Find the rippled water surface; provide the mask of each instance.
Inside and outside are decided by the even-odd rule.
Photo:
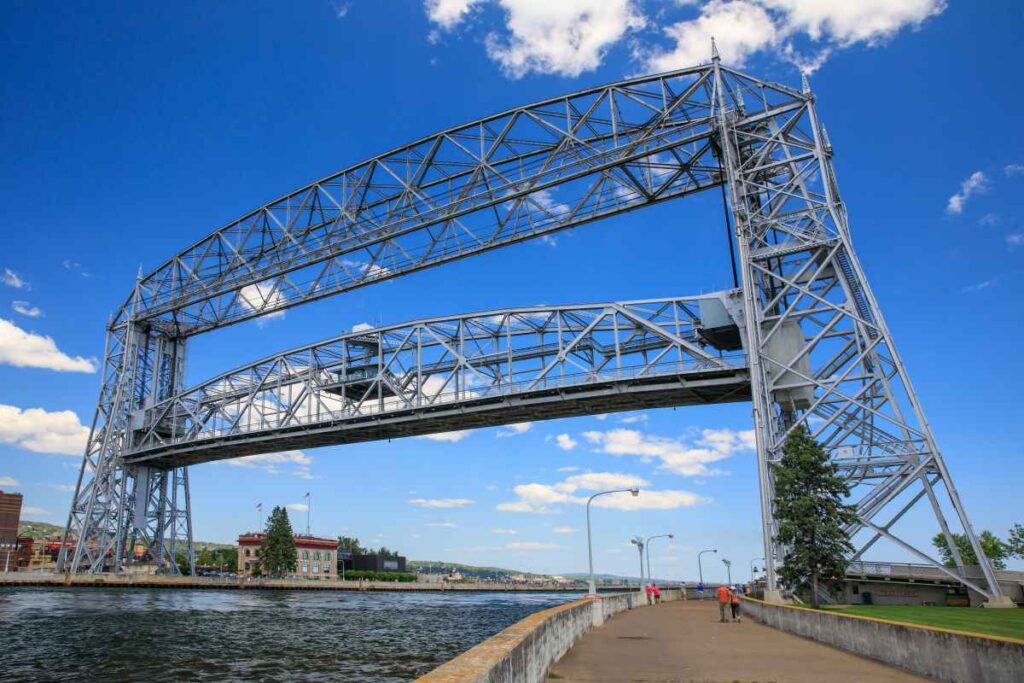
[[[314,681],[403,681],[413,679],[533,612],[579,597],[571,594],[354,593],[321,591],[219,591],[209,590],[0,588],[0,681],[140,680],[153,681],[209,680]]]

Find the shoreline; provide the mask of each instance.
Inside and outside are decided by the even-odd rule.
[[[182,577],[135,575],[77,575],[71,576],[37,573],[10,573],[0,575],[0,587],[32,586],[63,587],[171,588],[182,589],[233,590],[318,590],[372,592],[435,592],[439,593],[460,592],[586,593],[586,586],[529,585],[511,584],[446,583],[370,581],[306,580],[296,579],[263,580],[223,579],[208,577]],[[630,588],[617,585],[599,588],[599,592],[621,592]]]

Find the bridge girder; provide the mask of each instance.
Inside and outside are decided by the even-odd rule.
[[[859,520],[849,531],[860,538],[856,559],[883,537],[931,564],[942,564],[895,533],[893,527],[917,501],[928,500],[962,577],[964,567],[943,508],[950,506],[980,561],[986,585],[964,582],[995,600],[1002,597],[855,253],[832,164],[832,150],[807,83],[799,92],[721,66],[716,54],[709,65],[615,83],[515,109],[421,139],[289,193],[216,231],[141,279],[109,326],[103,386],[68,525],[68,535],[80,539],[68,571],[122,569],[128,548],[138,539],[167,564],[162,528],[190,535],[187,507],[160,492],[185,479],[185,464],[293,446],[339,443],[647,405],[688,404],[702,395],[725,401],[748,395],[753,402],[768,585],[775,588],[775,566],[786,552],[775,543],[774,474],[787,436],[802,426],[821,443],[851,483]],[[726,185],[742,277],[739,306],[728,309],[740,329],[745,364],[728,366],[673,325],[705,326],[701,316],[644,327],[650,347],[608,350],[605,324],[651,304],[686,311],[685,299],[546,309],[570,333],[529,349],[529,312],[509,312],[502,326],[469,315],[368,331],[378,367],[356,383],[349,374],[357,337],[352,334],[271,357],[186,390],[183,383],[185,340],[194,335],[404,274],[716,186]],[[603,376],[609,362],[647,353],[638,374]],[[493,344],[499,327],[510,341],[479,352],[463,344]],[[412,341],[438,355],[409,362]],[[527,386],[516,385],[517,373],[527,373]],[[445,324],[458,331],[458,340],[441,330]]]

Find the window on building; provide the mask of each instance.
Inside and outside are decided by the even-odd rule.
[[[320,566],[318,562],[314,562],[313,567],[313,573],[316,574],[320,573]]]
[[[313,555],[313,559],[317,561],[321,560],[320,559],[320,551],[314,551]]]
[[[332,553],[328,551],[329,552],[325,552],[325,560],[328,562],[330,562],[332,558]]]
[[[309,574],[309,569],[308,562],[303,560],[302,564],[302,568],[301,573],[305,574]]]
[[[302,559],[304,560],[308,560],[309,558],[309,551],[307,550],[303,550],[302,555]]]
[[[245,550],[245,556],[247,557],[251,557],[251,550],[247,548]]]

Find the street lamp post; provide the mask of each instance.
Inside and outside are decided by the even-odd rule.
[[[647,577],[649,581],[653,581],[653,575],[651,571],[650,560],[650,544],[652,540],[659,538],[666,537],[670,539],[674,538],[674,534],[663,534],[659,535],[654,535],[647,538],[645,542],[647,566]]]
[[[731,576],[731,560],[726,559],[722,559],[723,564],[727,567],[728,581],[727,582],[730,587],[732,585]]]
[[[588,596],[596,596],[596,586],[594,578],[592,547],[591,518],[590,509],[592,500],[600,496],[615,493],[630,492],[634,497],[639,495],[640,489],[636,487],[628,489],[621,489],[605,491],[594,494],[589,497],[586,506],[587,528],[588,556],[589,569]]]
[[[755,581],[755,574],[757,570],[753,563],[759,561],[763,561],[766,559],[762,557],[763,558],[754,558],[750,561],[751,575],[751,582],[754,583]]]
[[[645,544],[642,538],[638,537],[634,537],[630,542],[638,547],[640,564],[640,591],[642,595],[644,592],[644,550]]]
[[[706,553],[717,553],[717,549],[707,549],[699,552],[698,555],[699,579],[699,589],[701,593],[701,597],[703,597],[704,585],[702,570],[701,556]]]

